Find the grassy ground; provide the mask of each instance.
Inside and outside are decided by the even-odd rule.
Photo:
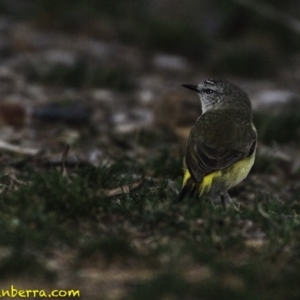
[[[80,289],[83,299],[224,299],[298,299],[300,292],[298,277],[300,269],[299,240],[299,191],[284,203],[269,195],[250,187],[256,195],[252,203],[243,198],[241,190],[233,191],[239,200],[235,207],[230,204],[225,212],[219,205],[204,201],[187,200],[175,206],[172,202],[176,193],[174,189],[180,188],[180,159],[170,157],[162,153],[143,164],[125,157],[110,166],[78,168],[70,171],[70,181],[63,177],[60,169],[51,169],[40,173],[29,169],[23,170],[17,181],[3,175],[2,183],[6,183],[8,190],[2,191],[0,205],[0,245],[1,249],[0,272],[4,281],[10,284],[32,280],[42,281],[41,287],[66,286]],[[130,193],[108,196],[108,192],[119,187],[126,189],[127,185],[132,186]],[[155,177],[146,176],[141,183],[134,185],[143,174],[151,172]],[[251,185],[251,177],[241,189]],[[166,170],[174,175],[166,177]],[[171,172],[172,165],[177,172]],[[166,169],[159,167],[166,164]]]

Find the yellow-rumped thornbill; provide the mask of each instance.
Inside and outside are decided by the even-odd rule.
[[[246,178],[253,165],[255,158],[257,139],[257,133],[254,125],[252,121],[252,109],[251,102],[247,94],[235,85],[229,82],[221,80],[207,80],[197,85],[184,84],[183,87],[190,89],[199,94],[202,107],[202,113],[196,122],[190,133],[187,143],[184,161],[184,175],[182,188],[176,199],[177,202],[186,197],[195,197],[208,196],[212,199],[220,198],[222,204],[224,208],[229,199],[228,190],[238,184]]]

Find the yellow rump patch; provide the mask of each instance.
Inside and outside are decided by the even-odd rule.
[[[210,189],[214,179],[219,177],[222,175],[221,172],[222,171],[216,171],[209,174],[204,177],[202,182],[199,185],[199,195],[201,195],[204,193],[208,193]],[[188,169],[186,169],[184,174],[183,183],[183,187],[187,182],[190,177],[191,177],[190,173]]]

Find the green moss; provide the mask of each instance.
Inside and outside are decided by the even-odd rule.
[[[178,298],[179,299],[185,299],[190,293],[188,292],[190,288],[190,284],[182,278],[176,274],[169,272],[171,273],[166,273],[158,276],[152,280],[138,285],[133,293],[128,297],[123,298],[132,300],[143,299],[147,300],[154,299],[163,299],[167,298],[174,299]]]
[[[0,204],[0,247],[7,250],[7,254],[0,256],[0,272],[12,277],[33,275],[52,280],[57,275],[49,271],[45,262],[56,252],[73,253],[70,265],[75,274],[91,263],[96,265],[128,268],[129,273],[132,266],[147,270],[152,274],[148,279],[135,278],[132,274],[134,284],[126,287],[124,299],[163,299],[167,297],[185,299],[220,299],[224,294],[229,295],[231,299],[268,299],[270,293],[281,299],[286,294],[292,299],[299,291],[296,274],[300,271],[299,247],[300,211],[299,191],[286,203],[279,201],[270,193],[257,193],[255,202],[245,207],[241,205],[238,210],[229,205],[225,212],[219,204],[189,199],[179,204],[173,204],[175,193],[166,178],[167,174],[157,166],[163,165],[171,173],[172,168],[178,168],[179,161],[172,161],[163,151],[158,160],[152,162],[151,167],[156,174],[155,183],[148,178],[137,188],[127,193],[109,197],[97,192],[101,189],[108,190],[133,183],[144,168],[149,171],[149,166],[130,159],[124,158],[109,166],[81,168],[69,170],[72,182],[68,183],[57,170],[51,170],[36,172],[29,170],[23,173],[23,178],[28,184],[2,194]],[[180,182],[172,184],[179,188]]]
[[[38,261],[35,255],[31,254],[26,254],[21,251],[17,251],[1,260],[0,261],[0,279],[6,279],[15,280],[23,276],[31,278],[35,278],[39,279],[52,281],[56,279],[56,275],[55,272],[51,271],[46,268],[42,262]]]
[[[81,246],[79,254],[79,262],[85,259],[89,259],[93,258],[97,259],[97,255],[102,255],[105,263],[111,263],[119,259],[125,262],[126,259],[132,258],[137,254],[135,250],[128,240],[123,236],[119,236],[112,235],[104,237],[95,238],[91,241],[87,241]]]
[[[153,173],[152,173],[154,177],[165,177],[173,179],[180,177],[178,176],[183,176],[183,170],[182,172],[183,164],[183,159],[182,161],[183,154],[174,152],[172,154],[172,149],[161,149],[161,151],[150,159],[149,159],[147,163],[147,167],[148,169],[153,171]]]

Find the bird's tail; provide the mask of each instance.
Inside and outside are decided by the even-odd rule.
[[[199,196],[199,191],[197,186],[190,177],[184,184],[181,190],[175,199],[175,201],[173,202],[177,203],[181,202],[184,198],[194,198]]]

